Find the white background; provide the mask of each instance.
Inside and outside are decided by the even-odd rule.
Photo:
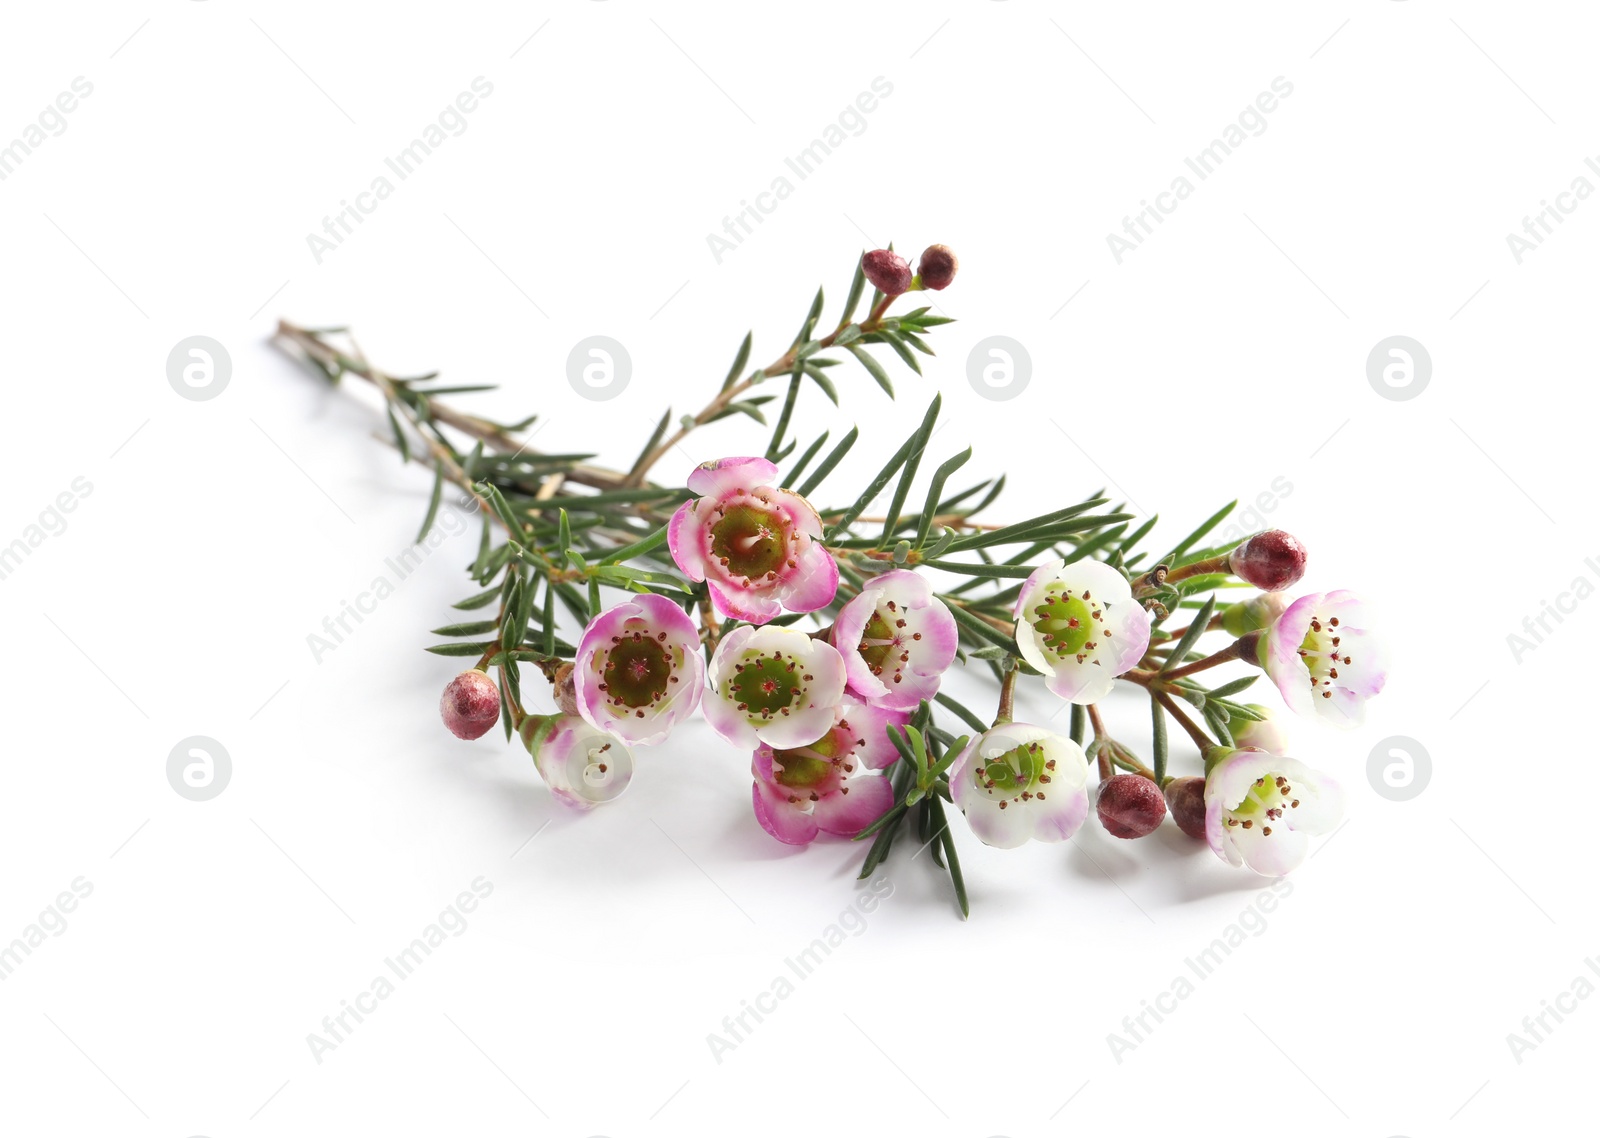
[[[1575,679],[1592,661],[1597,608],[1582,601],[1518,660],[1506,637],[1599,569],[1585,469],[1592,449],[1594,274],[1600,206],[1586,201],[1518,265],[1505,240],[1600,154],[1594,22],[1585,7],[1390,2],[1099,9],[1018,3],[739,5],[152,3],[11,7],[0,79],[0,141],[18,136],[79,75],[94,92],[0,184],[6,423],[3,545],[81,477],[93,492],[0,586],[7,637],[0,941],[17,936],[78,876],[94,891],[0,986],[0,1107],[8,1133],[137,1135],[859,1133],[892,1127],[933,1135],[1129,1132],[1439,1135],[1546,1126],[1586,1098],[1600,1005],[1590,999],[1517,1063],[1506,1039],[1600,954],[1588,867],[1592,703]],[[473,537],[449,541],[320,663],[306,640],[408,545],[427,497],[427,476],[380,445],[370,392],[324,389],[266,342],[277,318],[352,325],[383,367],[505,386],[475,406],[542,417],[537,445],[629,461],[663,408],[702,405],[751,326],[759,361],[780,355],[819,282],[834,312],[860,248],[893,240],[907,251],[941,240],[963,260],[924,380],[897,370],[899,404],[845,369],[842,413],[807,392],[801,432],[860,423],[864,441],[830,485],[846,500],[941,390],[949,412],[935,454],[977,447],[968,474],[1012,473],[998,520],[1051,509],[1108,482],[1173,538],[1230,498],[1265,500],[1314,555],[1304,588],[1357,587],[1382,606],[1396,667],[1365,728],[1344,734],[1296,723],[1296,751],[1349,788],[1349,823],[1303,868],[1267,923],[1119,1064],[1107,1043],[1265,888],[1175,833],[1126,844],[1089,825],[1072,845],[995,852],[960,831],[974,917],[956,920],[946,884],[901,850],[887,869],[893,897],[737,1050],[715,1061],[705,1040],[851,904],[859,845],[778,846],[749,815],[747,761],[698,724],[644,755],[628,797],[589,818],[559,817],[522,750],[445,735],[435,705],[453,665],[419,650],[462,594]],[[319,1064],[305,1041],[478,876],[494,886],[469,923]],[[305,240],[480,75],[494,92],[341,246],[316,261]],[[716,261],[706,239],[881,75],[894,92],[739,248]],[[1120,265],[1106,241],[1280,75],[1294,93]],[[566,353],[593,333],[624,342],[635,370],[621,399],[587,402],[565,380]],[[224,793],[195,804],[168,787],[167,752],[191,734],[220,740],[234,765]],[[165,378],[168,351],[198,333],[227,347],[233,378],[213,401],[180,399]],[[967,382],[968,352],[991,334],[1026,345],[1032,384],[1010,403],[982,399]],[[1366,380],[1368,351],[1395,333],[1425,344],[1434,374],[1419,398],[1383,399]],[[1412,738],[1434,767],[1420,796],[1394,803],[1368,784],[1368,752],[1388,735]],[[764,445],[733,422],[707,430],[657,471],[681,479],[692,461]],[[1129,697],[1112,726],[1142,747],[1145,712]],[[1021,711],[1043,719],[1055,706],[1030,686]]]

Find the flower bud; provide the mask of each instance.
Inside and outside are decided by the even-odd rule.
[[[593,727],[579,716],[527,716],[519,733],[532,758],[536,769],[555,798],[570,808],[583,811],[614,800],[626,790],[633,774],[633,758],[627,744],[618,737]]]
[[[553,698],[558,708],[566,715],[580,715],[574,677],[574,665],[569,662],[564,662],[556,668],[552,680]]]
[[[1300,580],[1305,570],[1307,551],[1297,538],[1281,530],[1269,530],[1254,536],[1233,550],[1229,556],[1229,567],[1234,574],[1256,587],[1269,592],[1289,588]]]
[[[906,259],[891,251],[882,249],[871,251],[863,255],[862,264],[864,275],[873,286],[887,296],[898,296],[909,290],[912,282],[912,271]]]
[[[498,721],[501,703],[499,691],[493,680],[483,671],[472,669],[462,672],[452,679],[443,692],[440,703],[441,718],[451,733],[464,740],[474,740],[488,732]]]
[[[930,245],[922,254],[918,266],[918,273],[922,286],[927,289],[942,290],[952,282],[958,270],[958,259],[950,248],[941,244]]]
[[[1167,806],[1160,789],[1154,781],[1141,775],[1125,773],[1114,776],[1102,783],[1097,797],[1097,813],[1104,828],[1115,837],[1131,839],[1145,836],[1157,829],[1167,812]]]
[[[1286,753],[1288,746],[1288,737],[1279,719],[1265,706],[1258,704],[1245,704],[1246,708],[1258,714],[1261,718],[1253,719],[1238,715],[1231,716],[1228,723],[1229,731],[1238,747],[1255,748],[1281,754]]]
[[[1206,830],[1205,777],[1185,777],[1175,779],[1168,783],[1165,792],[1165,799],[1175,822],[1186,835],[1199,840],[1206,840]]]
[[[1259,594],[1250,599],[1232,604],[1223,610],[1222,621],[1224,630],[1236,637],[1242,637],[1248,633],[1271,627],[1287,608],[1290,602],[1282,592],[1269,592]]]

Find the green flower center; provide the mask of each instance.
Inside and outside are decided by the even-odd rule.
[[[773,779],[784,788],[808,790],[823,782],[835,766],[830,759],[806,753],[814,748],[807,748],[803,750],[781,750],[774,753]]]
[[[1297,654],[1310,672],[1310,681],[1313,691],[1324,698],[1330,698],[1339,676],[1339,666],[1350,666],[1352,659],[1348,648],[1342,648],[1338,617],[1325,620],[1314,616]]]
[[[751,504],[739,504],[728,507],[711,527],[712,553],[732,575],[754,580],[774,575],[784,566],[787,558],[788,523],[779,513]]]
[[[1047,649],[1060,658],[1076,658],[1081,662],[1086,654],[1098,646],[1095,637],[1103,631],[1104,612],[1100,606],[1091,602],[1087,592],[1083,596],[1052,590],[1043,602],[1032,609],[1033,625]]]
[[[859,649],[859,653],[875,675],[881,675],[884,668],[889,662],[895,646],[895,630],[881,612],[875,611],[865,627]]]
[[[673,674],[675,659],[663,642],[667,634],[661,633],[653,639],[640,630],[629,635],[614,638],[602,668],[603,684],[602,689],[613,704],[634,708],[648,707],[664,697],[671,683],[678,682]]]
[[[782,653],[775,652],[769,656],[752,656],[735,665],[735,674],[725,682],[726,692],[748,716],[766,719],[775,716],[800,700],[812,675],[797,674],[797,663]]]
[[[1010,803],[1045,798],[1045,788],[1052,780],[1057,760],[1047,758],[1043,743],[1033,742],[1015,747],[996,756],[981,760],[973,765],[973,775],[976,786],[992,798],[998,799],[1000,808],[1005,809]]]
[[[1256,780],[1240,803],[1224,813],[1224,820],[1226,827],[1250,830],[1259,826],[1264,836],[1271,836],[1274,824],[1289,810],[1299,808],[1300,802],[1292,785],[1284,775],[1266,775]]]

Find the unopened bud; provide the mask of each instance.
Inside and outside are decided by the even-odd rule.
[[[1183,833],[1195,839],[1206,840],[1206,808],[1204,795],[1206,781],[1202,776],[1176,778],[1168,783],[1165,792],[1165,799],[1174,820]]]
[[[906,259],[891,251],[880,249],[863,254],[862,265],[865,277],[874,287],[887,296],[898,296],[909,290],[912,282],[912,271]]]
[[[473,669],[462,672],[452,679],[441,696],[440,711],[442,720],[451,733],[464,740],[474,740],[488,732],[498,722],[501,700],[497,686],[485,672]]]
[[[1228,729],[1236,744],[1242,748],[1255,748],[1281,755],[1287,753],[1288,738],[1280,720],[1265,706],[1258,704],[1242,705],[1260,717],[1252,718],[1242,715],[1234,715],[1229,718]]]
[[[1237,638],[1254,631],[1270,628],[1289,606],[1289,600],[1282,592],[1268,592],[1228,606],[1222,613],[1222,623],[1224,630]]]
[[[1123,773],[1114,776],[1102,783],[1097,798],[1097,813],[1104,828],[1115,837],[1130,839],[1146,836],[1157,828],[1167,813],[1167,806],[1160,789],[1154,781],[1141,775]]]
[[[950,248],[941,244],[930,245],[922,254],[918,266],[918,275],[924,289],[942,290],[952,282],[958,270],[958,259]]]
[[[556,668],[552,679],[553,697],[559,709],[566,715],[579,715],[578,704],[574,679],[574,665],[569,662],[564,662]]]
[[[1229,567],[1234,574],[1256,587],[1269,592],[1289,588],[1299,581],[1305,570],[1307,551],[1297,538],[1281,530],[1269,530],[1254,536],[1233,550],[1229,556]]]

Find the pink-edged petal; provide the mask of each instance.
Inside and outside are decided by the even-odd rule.
[[[808,684],[813,705],[833,707],[843,699],[846,683],[846,674],[844,656],[828,642],[807,638],[805,643],[807,651],[795,654],[803,659],[806,670],[812,677]]]
[[[835,708],[830,705],[797,710],[786,716],[781,716],[752,728],[761,742],[778,749],[789,749],[806,746],[817,741],[834,725]],[[709,703],[707,709],[709,719]]]
[[[1056,559],[1044,563],[1034,570],[1024,582],[1013,607],[1013,616],[1020,619],[1023,615],[1037,600],[1036,593],[1043,590],[1051,581],[1055,580],[1064,563],[1063,559]]]
[[[1029,808],[1033,818],[1033,839],[1042,842],[1062,841],[1071,838],[1079,829],[1088,815],[1089,801],[1087,791],[1081,788],[1070,792],[1058,792],[1052,789],[1044,804],[1032,803]]]
[[[782,606],[775,599],[734,588],[714,580],[707,583],[715,607],[721,615],[761,625],[782,614]]]
[[[887,730],[890,725],[903,726],[909,722],[911,711],[904,709],[894,709],[857,700],[848,700],[839,710],[842,720],[849,724],[851,732],[861,743],[854,753],[862,765],[870,769],[881,769],[890,765],[898,758],[898,752],[889,738]]]
[[[676,510],[669,521],[668,534],[668,544],[671,555],[678,568],[692,580],[697,582],[705,580],[706,572],[703,529],[696,512],[695,500],[686,500]]]
[[[770,497],[772,504],[783,512],[789,519],[798,531],[816,539],[823,537],[823,528],[816,510],[807,499],[792,491],[784,489],[780,489],[773,492]]]
[[[881,698],[862,691],[864,697],[887,708],[908,713],[914,711],[923,699],[931,700],[939,689],[942,676],[938,674],[921,674],[911,672],[905,674],[901,682],[888,690]]]
[[[818,825],[812,817],[789,802],[781,789],[761,781],[754,781],[752,788],[753,811],[761,827],[779,841],[793,845],[805,845],[815,839],[819,831]]]
[[[886,777],[874,775],[847,779],[838,792],[823,796],[814,806],[812,814],[816,827],[830,834],[853,836],[888,810],[894,801],[893,791]]]
[[[716,694],[703,700],[702,709],[705,718],[712,728],[728,742],[741,749],[753,749],[760,740],[745,714],[726,699]]]
[[[700,464],[688,477],[687,486],[694,493],[702,496],[719,497],[728,493],[769,483],[777,477],[778,469],[772,462],[760,457],[731,457]]]
[[[1130,600],[1108,607],[1108,632],[1103,639],[1097,656],[1102,666],[1119,676],[1137,665],[1147,651],[1150,637],[1150,616],[1143,607]]]
[[[917,628],[921,635],[921,640],[912,640],[907,646],[909,667],[924,675],[939,675],[949,668],[956,656],[959,645],[959,631],[955,620],[943,602],[934,599],[924,608],[913,610]]]
[[[811,612],[825,607],[832,602],[838,590],[839,572],[834,559],[822,545],[812,542],[802,549],[790,583],[784,591],[784,604],[791,612]]]
[[[1045,682],[1050,691],[1070,703],[1086,704],[1096,702],[1106,697],[1114,688],[1115,674],[1102,665],[1097,666],[1092,660],[1086,660],[1081,664],[1073,660],[1057,661],[1054,672],[1047,671]]]
[[[1017,848],[1027,843],[1033,835],[1033,820],[1026,811],[999,808],[996,803],[985,801],[974,803],[965,813],[968,825],[984,844],[1003,849]]]

